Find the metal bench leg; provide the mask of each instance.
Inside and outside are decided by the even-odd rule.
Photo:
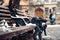
[[[18,40],[21,40],[21,35],[18,35]]]
[[[11,40],[17,40],[17,36],[13,37],[12,38]]]

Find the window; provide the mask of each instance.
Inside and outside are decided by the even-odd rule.
[[[56,12],[56,7],[53,7],[53,10],[55,14]]]
[[[58,2],[57,6],[60,7],[60,2]]]
[[[48,8],[45,8],[45,14],[49,15],[48,14]]]
[[[36,0],[38,1],[36,2],[38,5],[42,3],[41,2],[40,0]]]
[[[45,0],[45,2],[48,2],[50,0]]]
[[[56,2],[56,0],[52,0],[52,2]]]
[[[57,13],[55,14],[60,14],[60,8],[58,7],[57,9]]]

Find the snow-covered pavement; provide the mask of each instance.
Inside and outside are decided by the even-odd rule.
[[[60,40],[60,25],[56,24],[57,25],[47,25],[47,35],[51,37],[52,40]]]
[[[47,27],[60,27],[60,25],[58,24],[54,25],[47,25]]]

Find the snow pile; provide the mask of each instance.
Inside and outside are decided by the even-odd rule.
[[[60,25],[47,25],[47,27],[60,27]]]

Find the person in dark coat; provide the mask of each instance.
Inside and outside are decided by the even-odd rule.
[[[49,17],[50,21],[51,25],[52,24],[52,20],[51,22],[52,18],[52,14],[51,13]]]
[[[46,32],[47,24],[46,25],[47,20],[43,18],[39,18],[42,23],[42,25],[45,36],[47,36]]]
[[[42,23],[43,22],[44,22],[48,21],[42,18],[33,17],[31,21],[31,23],[36,24],[37,25],[35,29],[35,32],[33,36],[34,40],[39,40],[37,39],[42,40],[42,36],[41,35],[44,30],[45,34],[46,36],[46,31],[45,30],[47,26],[45,25],[43,28]],[[39,38],[36,37],[39,36]]]
[[[34,38],[34,40],[38,40],[39,39],[39,40],[42,40],[42,36],[41,36],[42,30],[41,29],[44,29],[42,28],[42,22],[38,19],[36,17],[32,18],[31,23],[36,24],[37,26],[35,27],[35,33],[34,33],[33,38]],[[39,36],[39,38],[36,37]],[[41,28],[41,29],[40,28]]]
[[[42,13],[43,13],[43,10],[41,8],[37,8],[35,11],[35,12],[37,12],[37,14],[39,14],[39,15],[35,15],[35,17],[32,17],[31,22],[32,24],[36,24],[36,27],[35,27],[35,32],[33,36],[34,40],[42,40],[42,35],[41,35],[44,30],[46,36],[46,30],[45,30],[47,26],[45,25],[45,26],[42,26],[42,23],[48,21],[44,19]],[[39,13],[41,13],[41,15]],[[40,16],[39,15],[40,15]]]
[[[49,17],[51,25],[53,25],[55,21],[55,16],[53,11],[50,11],[50,13]]]

